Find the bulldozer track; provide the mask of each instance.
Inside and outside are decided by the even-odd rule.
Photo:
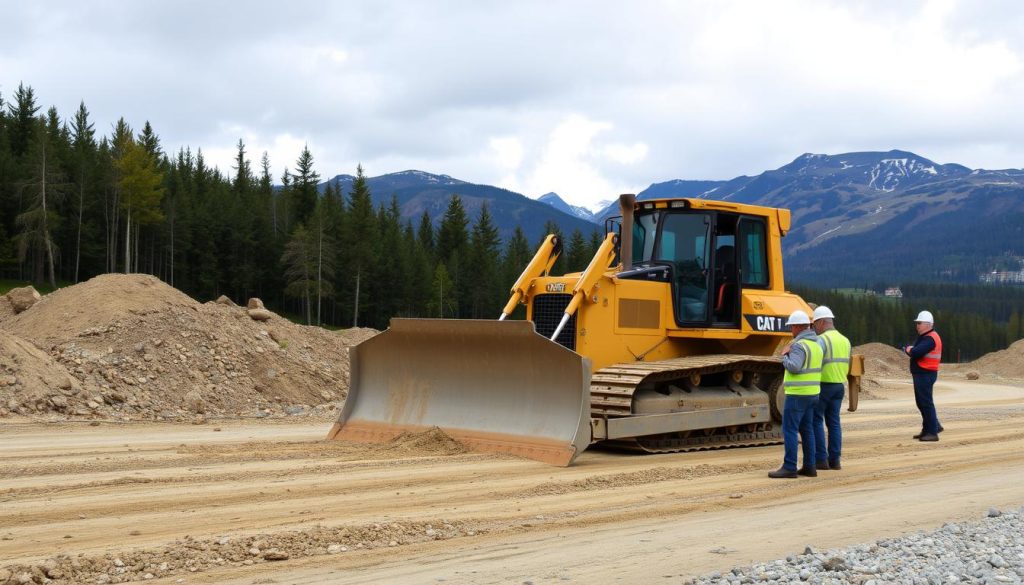
[[[782,444],[782,438],[781,431],[774,429],[745,433],[736,433],[684,439],[647,439],[643,438],[607,441],[600,444],[604,447],[619,450],[642,453],[662,453],[703,451],[742,447],[749,447]]]
[[[783,369],[779,359],[770,357],[726,354],[689,357],[658,361],[615,364],[594,372],[591,381],[591,417],[609,419],[633,416],[633,395],[642,385],[659,384],[703,378],[711,375],[739,371],[742,375],[744,384],[756,385],[768,394],[769,404],[774,404],[776,392],[780,391]],[[738,428],[722,428],[693,432],[604,441],[600,445],[619,450],[648,453],[684,452],[779,444],[782,440],[780,420],[767,423],[755,423]],[[773,419],[779,415],[773,408]]]

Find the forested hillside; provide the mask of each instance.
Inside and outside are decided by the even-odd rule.
[[[120,118],[107,136],[97,130],[84,103],[67,118],[53,108],[43,111],[32,89],[22,84],[11,96],[0,95],[0,278],[48,284],[77,283],[106,272],[147,272],[202,301],[225,294],[239,303],[258,295],[272,308],[298,315],[307,323],[384,328],[392,316],[495,318],[507,298],[507,291],[533,254],[541,235],[562,229],[539,212],[550,210],[538,201],[519,217],[534,230],[528,238],[522,225],[502,237],[495,214],[506,216],[515,194],[434,174],[396,173],[370,181],[358,167],[354,175],[322,180],[312,152],[305,147],[281,177],[271,177],[268,155],[254,157],[239,140],[234,163],[227,171],[208,166],[200,149],[166,152],[155,129],[146,121],[138,130]],[[977,357],[1023,336],[1024,289],[997,286],[903,284],[903,302],[813,289],[800,290],[809,301],[830,304],[840,316],[839,325],[856,343],[879,341],[896,345],[910,341],[910,319],[923,307],[936,312],[949,352],[961,351],[961,359]],[[601,240],[597,229],[585,231],[583,220],[566,216],[574,227],[565,239],[565,249],[553,271],[557,274],[584,268]],[[967,250],[990,240],[986,231],[961,239],[951,224],[935,235],[950,249]],[[866,284],[872,281],[871,268],[883,265],[884,254],[871,261],[839,263]],[[430,200],[407,184],[425,179],[437,184]],[[787,277],[798,261],[787,257]],[[1000,219],[1013,225],[1015,216],[1005,212]],[[388,193],[373,193],[372,183]]]
[[[141,272],[153,274],[200,300],[210,300],[224,294],[240,302],[257,295],[272,307],[300,314],[310,323],[384,327],[391,316],[497,317],[507,292],[538,244],[515,228],[503,245],[487,202],[474,199],[475,214],[468,213],[459,194],[460,185],[450,186],[441,218],[423,212],[414,220],[404,218],[396,198],[376,206],[361,167],[346,185],[332,181],[323,187],[313,153],[304,148],[286,173],[275,181],[267,155],[254,157],[239,140],[234,166],[228,170],[209,167],[200,149],[166,152],[155,129],[146,121],[139,130],[120,118],[108,136],[97,130],[84,103],[69,117],[52,108],[44,111],[32,88],[23,84],[11,95],[0,95],[0,278],[72,284],[106,272]],[[555,270],[584,268],[598,242],[598,235],[577,229],[567,236],[566,251]],[[558,225],[549,222],[544,231],[560,232]]]
[[[969,361],[989,352],[1005,348],[1013,342],[1024,337],[1024,288],[1001,286],[911,283],[902,285],[903,299],[888,298],[853,290],[826,290],[795,286],[792,290],[811,303],[830,306],[836,316],[836,326],[856,345],[871,342],[879,342],[898,347],[911,343],[916,337],[913,320],[920,310],[929,310],[935,315],[936,327],[944,341],[943,361]]]

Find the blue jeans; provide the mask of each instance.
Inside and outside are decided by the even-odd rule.
[[[937,379],[937,371],[923,373],[912,373],[915,396],[915,400],[922,417],[922,432],[926,434],[937,434],[940,425],[937,416],[936,410],[933,399],[933,387]]]
[[[844,384],[838,383],[822,382],[819,398],[814,415],[814,428],[816,447],[816,461],[819,466],[826,462],[833,463],[840,461],[842,438],[840,419],[841,406],[844,396]],[[825,430],[826,426],[828,431],[826,440]]]
[[[815,468],[815,443],[813,427],[813,418],[815,407],[818,401],[818,395],[802,395],[786,394],[783,412],[783,433],[785,454],[783,468],[792,471],[797,471],[797,458],[798,444],[802,443],[803,449],[803,462],[805,467]]]

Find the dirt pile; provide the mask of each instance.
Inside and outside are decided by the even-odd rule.
[[[22,313],[4,318],[0,325],[10,335],[4,354],[19,355],[0,364],[17,382],[0,388],[0,408],[23,415],[50,413],[77,416],[116,416],[130,418],[174,418],[199,415],[236,415],[301,414],[314,406],[343,400],[348,389],[348,338],[320,328],[297,325],[275,315],[260,323],[249,317],[246,308],[212,302],[201,304],[152,276],[111,274],[53,292]],[[42,356],[32,353],[26,344],[18,344],[17,337],[43,349]],[[361,340],[376,332],[362,329],[354,335]],[[51,372],[45,376],[36,374],[43,369]]]
[[[993,376],[1016,379],[1024,379],[1024,339],[1015,342],[1006,349],[987,354],[968,364],[960,366],[961,370],[978,372],[982,376]]]
[[[873,342],[854,347],[852,353],[865,355],[865,378],[871,380],[886,378],[909,378],[909,359],[906,354],[895,348],[881,343]]]
[[[397,454],[420,455],[453,455],[465,453],[470,451],[465,445],[445,433],[439,427],[433,427],[428,430],[414,433],[410,432],[403,432],[388,443],[381,446],[379,450]]]
[[[14,308],[7,295],[0,295],[0,328],[4,322],[14,316],[15,314]]]
[[[35,411],[64,410],[72,403],[73,397],[82,393],[82,384],[49,356],[24,339],[10,333],[0,333],[0,413],[16,411],[24,405],[29,409]]]

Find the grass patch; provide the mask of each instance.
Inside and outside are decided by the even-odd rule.
[[[34,283],[27,281],[0,279],[0,295],[6,294],[12,289],[32,285],[41,295],[45,295],[56,290],[47,283]],[[70,285],[70,282],[62,281],[58,281],[58,288],[62,288]]]

